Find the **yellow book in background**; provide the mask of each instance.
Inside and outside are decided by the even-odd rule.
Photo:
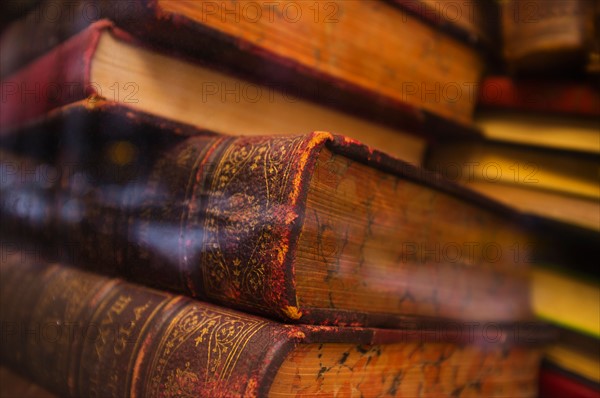
[[[588,136],[586,146],[589,151],[574,150],[570,151],[522,145],[487,139],[481,140],[466,140],[437,144],[430,147],[424,164],[429,169],[522,212],[563,222],[595,231],[600,231],[600,164],[598,155],[591,144],[592,138]],[[552,134],[548,134],[549,141]]]
[[[598,357],[598,339],[594,342],[585,344],[581,347],[571,345],[567,342],[563,342],[550,346],[545,352],[545,359],[549,362],[557,366],[562,369],[596,383],[600,383],[600,360]],[[581,335],[576,337],[581,340]]]
[[[483,181],[501,185],[518,186],[533,190],[540,190],[554,192],[596,200],[600,199],[600,188],[599,184],[600,166],[597,156],[593,155],[584,156],[578,152],[553,151],[541,148],[507,144],[502,142],[488,140],[449,142],[430,149],[427,164],[429,168],[440,173],[446,177],[461,182]]]
[[[566,150],[600,155],[600,121],[595,118],[586,118],[568,115],[552,114],[541,114],[518,112],[484,111],[477,114],[476,121],[485,137],[491,140],[510,143]]]
[[[584,280],[574,276],[552,270],[537,267],[532,270],[532,309],[537,316],[556,324],[600,339],[600,287],[597,282]]]

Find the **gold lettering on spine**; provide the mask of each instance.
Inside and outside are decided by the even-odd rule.
[[[107,390],[111,391],[111,396],[118,394],[118,384],[114,375],[102,375],[104,368],[113,364],[114,360],[108,352],[107,347],[114,335],[115,330],[114,325],[115,321],[115,317],[120,315],[131,302],[131,296],[120,295],[119,292],[123,286],[116,286],[109,296],[99,304],[97,310],[92,319],[90,326],[95,324],[94,319],[101,318],[97,328],[100,336],[96,336],[93,347],[94,359],[87,358],[88,353],[85,346],[82,348],[81,363],[90,363],[92,369],[87,369],[89,378],[87,382],[83,371],[79,376],[79,388],[81,396],[100,397],[105,395]]]
[[[73,349],[84,337],[81,332],[82,328],[81,315],[85,306],[91,298],[104,284],[100,278],[87,278],[81,277],[83,272],[57,267],[51,278],[47,279],[38,301],[33,309],[31,318],[37,321],[39,325],[52,326],[49,334],[42,335],[37,344],[27,346],[27,361],[32,373],[43,379],[43,383],[50,385],[59,380],[68,380],[70,371],[69,363],[72,359]],[[47,366],[48,362],[53,360],[54,366]],[[38,283],[43,281],[42,277],[38,276]]]
[[[131,381],[135,364],[139,357],[141,344],[148,330],[156,321],[157,316],[168,302],[172,300],[172,296],[165,292],[159,292],[142,287],[131,288],[131,286],[123,285],[114,288],[110,296],[97,305],[98,309],[92,319],[98,319],[100,335],[92,345],[90,341],[88,348],[84,347],[81,353],[82,363],[88,364],[79,376],[80,384],[79,395],[86,396],[103,396],[119,397],[132,394],[131,390]],[[124,291],[128,294],[120,293]]]
[[[101,322],[100,333],[100,339],[96,343],[96,354],[99,360],[102,359],[102,353],[105,345],[109,342],[110,334],[114,331],[111,327],[114,323],[114,315],[120,315],[131,301],[131,296],[120,296],[114,304],[110,308]]]
[[[114,349],[115,354],[119,355],[123,352],[136,325],[145,311],[146,311],[150,304],[148,302],[142,306],[135,307],[133,311],[135,316],[133,320],[130,321],[128,327],[120,326],[119,328]]]
[[[128,363],[125,383],[126,389],[133,397],[136,392],[131,390],[131,378],[136,379],[137,370],[136,363],[139,363],[143,361],[143,354],[141,351],[142,342],[145,337],[147,330],[152,327],[152,325],[156,323],[157,315],[164,312],[171,305],[181,299],[178,297],[173,298],[169,293],[162,292],[155,297],[161,300],[157,304],[150,300],[144,305],[134,309],[135,318],[136,322],[142,320],[144,321],[138,332],[135,335],[135,343]],[[153,307],[150,314],[144,315],[147,307]]]

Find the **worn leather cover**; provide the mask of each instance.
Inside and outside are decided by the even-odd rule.
[[[597,48],[599,39],[594,27],[595,9],[597,5],[596,1],[580,0],[566,1],[558,0],[511,0],[501,3],[501,23],[505,58],[513,72],[536,74],[548,74],[549,70],[558,76],[558,72],[568,73],[573,72],[582,72],[588,59],[588,54]]]
[[[268,376],[268,368],[282,360],[292,341],[304,337],[298,328],[282,326],[262,319],[213,306],[182,297],[57,265],[49,266],[25,262],[18,256],[2,265],[2,322],[9,329],[2,353],[2,359],[16,369],[35,378],[38,383],[63,396],[128,396],[151,397],[200,396],[256,396]],[[362,339],[368,340],[372,332],[363,334]]]
[[[55,241],[55,246],[73,244],[78,256],[97,271],[120,275],[158,287],[210,300],[225,305],[289,321],[299,320],[303,312],[298,307],[295,289],[295,248],[303,221],[308,184],[319,152],[324,148],[353,160],[449,194],[481,207],[483,212],[490,212],[518,224],[520,215],[498,204],[429,173],[344,137],[318,132],[301,136],[233,137],[203,132],[192,127],[161,120],[114,103],[98,101],[92,106],[85,101],[57,111],[25,129],[9,132],[3,141],[5,146],[27,151],[32,137],[63,137],[58,139],[66,150],[47,162],[59,165],[60,176],[52,187],[44,188],[51,197],[38,200],[46,207],[29,216],[12,208],[11,196],[20,201],[19,185],[4,187],[4,217],[38,222],[38,229]],[[347,311],[314,309],[301,322],[334,322],[377,325],[391,322],[386,314],[368,316]],[[124,168],[109,168],[113,164],[103,155],[114,141],[128,140],[144,155]],[[80,171],[88,178],[89,188],[82,191],[72,184],[75,171]],[[55,188],[61,192],[57,198]]]
[[[59,264],[49,264],[31,258],[30,253],[15,252],[4,256],[1,263],[0,304],[4,340],[0,352],[3,362],[61,396],[86,396],[179,397],[183,396],[244,397],[265,396],[279,367],[290,351],[301,344],[334,342],[353,344],[365,351],[369,346],[401,343],[418,352],[428,343],[436,343],[429,355],[438,355],[440,363],[456,366],[452,354],[461,359],[461,350],[471,346],[475,350],[473,363],[496,357],[497,365],[487,364],[501,371],[522,366],[529,373],[538,366],[540,345],[545,344],[552,333],[540,325],[502,325],[470,326],[462,329],[457,325],[420,329],[417,322],[402,330],[396,330],[285,325],[184,297],[83,271]],[[473,382],[457,376],[449,390],[464,388],[463,384]],[[478,382],[485,386],[488,375],[476,372]],[[535,387],[531,381],[518,387],[530,392]],[[422,369],[421,360],[416,356],[415,371]],[[435,387],[435,380],[430,380],[426,387]],[[396,371],[404,369],[405,364],[398,363]],[[497,383],[492,376],[488,382]]]
[[[482,51],[491,51],[492,47],[499,44],[498,31],[498,11],[493,2],[486,0],[475,2],[451,3],[438,0],[394,0],[399,6],[419,17],[443,31],[471,45],[477,46]]]
[[[84,30],[61,43],[26,66],[9,75],[2,78],[3,96],[3,111],[0,115],[0,134],[7,129],[24,124],[33,119],[41,116],[53,109],[87,98],[93,98],[102,94],[96,83],[91,81],[90,70],[96,47],[103,32],[109,31],[124,40],[133,40],[128,34],[114,27],[113,23],[107,20],[101,20],[94,23]]]
[[[470,123],[476,85],[479,80],[478,76],[467,82],[455,83],[451,78],[435,87],[433,83],[422,93],[420,83],[397,75],[395,84],[403,87],[392,91],[384,81],[377,87],[368,87],[356,82],[367,81],[363,75],[357,75],[351,80],[337,77],[321,68],[318,62],[310,66],[276,52],[266,50],[252,41],[226,34],[204,23],[198,23],[187,17],[163,12],[154,1],[139,0],[124,2],[90,0],[77,2],[44,2],[25,19],[14,23],[3,34],[0,45],[3,49],[2,80],[14,79],[20,70],[29,67],[51,52],[62,47],[62,43],[84,35],[86,30],[96,29],[111,20],[119,27],[110,29],[122,39],[174,56],[211,66],[246,79],[280,89],[300,97],[400,129],[431,137],[450,135],[479,135],[479,131]],[[447,107],[456,108],[454,101],[472,98],[467,110],[461,110],[461,120],[454,120],[454,113],[447,110],[445,115],[424,107],[411,105],[405,98],[417,95],[423,98],[436,96],[433,100],[422,101],[424,105],[446,103],[446,97],[452,97]],[[392,8],[389,12],[401,14],[402,25],[416,19]],[[337,14],[343,16],[342,3],[329,2],[318,7],[337,6]],[[387,66],[375,58],[367,63],[378,70]],[[240,5],[208,2],[206,7],[236,7]],[[81,58],[81,54],[74,54],[63,58],[63,62]],[[94,45],[91,41],[85,57],[92,55]],[[45,74],[53,69],[46,61]],[[432,40],[431,46],[441,39],[441,35]],[[455,95],[456,83],[461,91],[460,95]],[[35,38],[24,43],[23,37]],[[322,9],[322,19],[328,15]],[[394,67],[388,66],[392,76]],[[383,2],[380,7],[390,7]],[[322,51],[329,50],[324,44]],[[436,59],[430,62],[443,62]],[[424,22],[414,21],[418,25]]]

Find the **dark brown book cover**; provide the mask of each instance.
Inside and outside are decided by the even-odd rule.
[[[292,322],[383,325],[395,323],[405,314],[436,317],[516,320],[530,317],[527,276],[530,237],[517,213],[417,168],[341,136],[318,132],[301,136],[231,137],[202,132],[192,127],[161,120],[117,104],[98,101],[66,107],[28,128],[5,136],[4,144],[26,150],[32,148],[31,138],[48,139],[44,149],[61,142],[65,148],[58,163],[47,162],[57,168],[49,191],[58,189],[64,197],[51,196],[24,206],[34,195],[22,189],[22,178],[10,179],[3,189],[3,217],[38,221],[42,231],[61,244],[74,243],[93,270],[122,274],[130,279]],[[357,292],[393,302],[395,315],[374,308],[370,301],[342,305],[344,298]],[[302,303],[317,284],[338,293],[307,304]],[[41,167],[20,168],[9,160],[2,170],[8,175],[24,176],[27,170],[45,170]],[[145,155],[119,169],[122,148]],[[318,217],[321,208],[343,209],[332,216]],[[390,235],[398,237],[385,253],[380,247]],[[376,208],[373,193],[377,193],[385,204]],[[327,199],[314,202],[321,191]],[[374,292],[375,281],[385,286]],[[385,262],[386,270],[376,268]]]
[[[487,0],[468,2],[450,2],[442,0],[394,0],[397,4],[446,32],[466,42],[480,47],[484,51],[489,51],[491,46],[498,44],[498,9],[496,3]]]
[[[561,0],[510,0],[502,3],[502,30],[504,42],[504,53],[509,66],[515,71],[534,73],[546,73],[550,71],[557,73],[575,71],[580,72],[584,70],[590,53],[595,50],[599,39],[594,29],[594,15],[597,2],[586,0],[565,1]]]
[[[144,43],[175,55],[182,56],[285,89],[299,96],[313,99],[320,103],[413,130],[426,131],[431,127],[460,134],[466,128],[471,128],[472,114],[476,99],[476,89],[483,67],[483,62],[477,51],[447,35],[396,6],[378,1],[371,2],[283,3],[256,2],[249,4],[234,2],[187,2],[131,1],[124,4],[112,1],[72,2],[44,2],[27,20],[16,23],[5,32],[2,42],[8,65],[3,70],[3,79],[52,47],[28,43],[52,41],[55,45],[100,18],[108,18]],[[38,38],[21,46],[18,39],[28,35]],[[362,40],[355,40],[356,31],[361,33]],[[56,8],[57,18],[49,17]],[[407,34],[413,38],[409,41],[404,38]],[[32,46],[31,52],[21,50]],[[11,52],[15,60],[11,66]]]
[[[232,397],[279,396],[283,394],[332,394],[342,386],[342,391],[358,391],[364,396],[405,396],[415,392],[444,396],[475,393],[487,396],[535,396],[541,347],[553,334],[540,325],[463,324],[439,325],[435,328],[395,330],[284,325],[183,297],[86,272],[58,264],[47,264],[33,260],[23,253],[12,253],[2,259],[0,287],[3,333],[1,357],[4,362],[60,396],[170,397],[195,396]]]
[[[2,95],[3,111],[0,115],[0,132],[24,123],[53,109],[86,98],[95,99],[102,98],[126,104],[139,110],[226,134],[253,135],[284,134],[299,134],[312,130],[346,131],[354,137],[377,147],[386,147],[392,154],[419,165],[425,144],[425,136],[401,128],[401,124],[389,125],[345,111],[341,112],[331,107],[300,99],[289,92],[224,73],[220,67],[212,68],[146,47],[108,20],[101,20],[89,26],[2,81]]]

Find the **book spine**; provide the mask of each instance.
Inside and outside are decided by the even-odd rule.
[[[194,58],[201,52],[204,61],[224,67],[255,80],[264,80],[303,96],[335,105],[343,100],[343,108],[348,106],[343,98],[349,95],[356,100],[356,94],[368,100],[359,102],[358,113],[372,102],[400,113],[418,126],[430,119],[445,121],[444,125],[454,124],[462,128],[451,128],[453,133],[471,127],[476,97],[469,94],[473,85],[480,81],[483,68],[482,58],[475,49],[444,33],[419,18],[414,18],[401,8],[384,2],[371,3],[334,1],[321,5],[300,2],[294,5],[298,16],[291,19],[284,14],[286,7],[278,4],[270,7],[265,3],[257,18],[247,18],[245,6],[234,1],[217,3],[191,2],[184,12],[174,3],[153,0],[136,0],[134,10],[143,10],[144,17],[133,20],[126,12],[113,17],[119,26],[127,26],[120,20],[125,19],[131,22],[126,29],[137,37],[144,37],[156,46],[169,49],[176,42],[178,52]],[[388,59],[384,53],[377,54],[377,62],[371,62],[370,80],[363,77],[364,61],[374,56],[368,44],[376,42],[387,48],[404,49],[409,53],[417,47],[421,50],[410,55],[427,63],[427,74],[417,74],[400,58]],[[365,38],[348,49],[337,45],[346,41],[345,35],[354,29],[357,22],[368,17],[374,25],[394,26],[398,31],[364,30]],[[430,37],[435,37],[436,60],[429,59]],[[410,31],[416,42],[407,48],[403,36]],[[293,47],[280,40],[290,34],[297,38]],[[451,86],[462,93],[452,100],[446,92]],[[316,42],[302,33],[308,30],[314,32],[313,36],[321,38]],[[218,52],[206,51],[207,47],[221,48]],[[438,99],[431,102],[428,98],[432,93]],[[447,74],[450,69],[455,76],[450,80]],[[324,41],[336,45],[324,45]],[[377,81],[386,81],[384,86]],[[405,123],[396,119],[395,123]]]
[[[147,13],[148,9],[147,5],[137,1],[119,2],[100,0],[79,0],[75,2],[70,0],[47,0],[39,2],[27,15],[5,27],[0,36],[0,47],[4,56],[0,60],[0,74],[3,80],[37,58],[50,51],[59,44],[64,42],[93,24],[104,19],[113,20],[119,19],[124,26],[141,18],[142,14]]]
[[[450,34],[472,45],[475,43],[482,42],[489,46],[494,35],[494,23],[493,19],[497,18],[492,9],[485,1],[476,3],[465,3],[445,4],[441,2],[433,0],[394,0],[397,4],[408,11],[413,13],[442,31],[446,31]]]
[[[35,202],[46,206],[33,208],[35,214],[22,214],[10,199],[24,197],[22,181],[15,181],[14,187],[4,189],[3,213],[27,220],[30,225],[41,212],[51,218],[42,222],[52,231],[58,231],[56,247],[65,241],[76,250],[76,256],[100,272],[125,276],[129,279],[244,310],[286,320],[294,320],[300,317],[295,290],[294,253],[304,213],[304,206],[310,172],[314,167],[317,151],[332,137],[327,133],[314,133],[310,135],[290,137],[232,137],[205,135],[190,137],[170,147],[151,160],[146,170],[136,170],[136,165],[131,165],[132,179],[115,190],[110,188],[112,181],[100,181],[100,177],[92,176],[90,181],[93,189],[79,192],[72,182],[73,174],[86,175],[96,173],[82,166],[61,177],[63,187],[39,192]],[[19,175],[22,162],[14,159],[1,167]],[[107,158],[93,162],[92,166],[111,163]],[[85,163],[86,152],[79,161]],[[69,170],[58,165],[59,170]]]
[[[469,58],[462,65],[478,65],[469,72],[470,77],[454,78],[450,82],[445,74],[447,67],[442,65],[437,78],[421,82],[422,78],[397,81],[395,90],[376,85],[365,86],[361,71],[355,71],[347,77],[338,76],[346,72],[338,68],[321,69],[322,57],[305,65],[297,56],[291,57],[246,39],[218,29],[207,23],[210,15],[225,15],[245,20],[244,10],[236,9],[237,15],[232,15],[227,4],[207,4],[200,6],[206,14],[198,18],[164,10],[156,0],[137,0],[124,3],[104,0],[82,0],[74,3],[67,0],[43,1],[24,18],[11,24],[0,38],[0,46],[4,54],[11,54],[0,59],[0,70],[3,80],[40,56],[66,40],[72,40],[87,27],[114,21],[119,28],[111,28],[111,32],[120,38],[152,50],[208,65],[252,81],[282,90],[299,97],[380,123],[427,137],[454,135],[478,136],[479,132],[472,124],[472,114],[475,101],[474,84],[480,81],[481,60],[476,51],[444,34],[441,39],[453,54],[443,58],[454,59]],[[322,13],[321,19],[335,19],[334,13],[344,17],[346,3],[331,2],[322,6],[323,10],[301,9],[305,17],[313,12]],[[408,22],[420,26],[421,22],[398,9],[380,14],[374,6],[377,17],[399,19],[401,26]],[[58,105],[57,87],[52,85],[49,95],[44,91],[37,96]],[[19,87],[12,83],[3,89],[3,96],[23,96]],[[90,82],[91,88],[83,85],[89,95],[110,92],[112,87],[99,87]],[[316,43],[307,49],[316,54],[323,52],[322,44]],[[444,99],[457,88],[463,93],[457,99]],[[389,39],[403,47],[400,35],[392,35]],[[26,115],[13,115],[16,123],[27,121]],[[79,82],[60,89],[72,92]],[[265,19],[280,6],[276,5],[263,15]],[[425,25],[421,28],[432,31],[441,29]],[[39,112],[29,109],[26,114],[40,116]],[[426,49],[431,45],[428,41],[419,45]],[[356,102],[356,94],[367,100]],[[428,100],[433,95],[440,98],[436,101]],[[339,56],[352,56],[343,51]],[[230,7],[237,8],[238,4],[233,2]],[[387,69],[382,73],[389,78]],[[329,29],[323,34],[332,34]],[[398,71],[397,76],[405,76]],[[444,64],[450,61],[439,60]],[[364,57],[358,56],[360,62]]]
[[[313,167],[316,158],[312,150],[330,137],[326,134],[315,134],[308,136],[286,137],[250,137],[236,138],[192,137],[161,156],[150,172],[139,197],[132,196],[124,208],[131,209],[127,225],[129,245],[123,259],[136,279],[153,284],[159,281],[163,287],[245,310],[285,319],[298,312],[295,293],[294,273],[292,268],[293,252],[304,210],[301,198],[306,194],[307,170]],[[177,266],[177,271],[164,265],[165,261]]]
[[[488,109],[506,109],[518,111],[531,111],[545,113],[554,113],[592,117],[600,117],[600,92],[588,85],[577,83],[563,83],[546,81],[526,80],[515,82],[510,78],[497,76],[484,79],[482,83],[479,95],[479,103],[481,107]]]
[[[539,379],[539,396],[547,398],[578,397],[576,398],[597,398],[600,394],[600,386],[590,381],[585,381],[581,377],[555,370],[542,366]]]
[[[510,0],[502,4],[502,27],[504,43],[504,53],[510,67],[518,71],[537,71],[542,72],[552,69],[583,69],[586,53],[591,49],[593,33],[593,2],[585,0],[564,1],[560,0]]]
[[[1,267],[3,277],[0,282],[3,335],[2,360],[20,373],[28,375],[40,385],[62,396],[84,396],[95,397],[254,396],[266,378],[266,369],[279,358],[280,352],[269,347],[281,347],[287,336],[283,333],[284,329],[262,319],[208,305],[194,300],[100,276],[58,264],[50,265],[34,263],[16,253],[3,261]]]
[[[2,100],[3,110],[0,114],[0,123],[3,131],[41,116],[53,109],[89,97],[91,102],[95,101],[94,96],[102,91],[95,82],[90,81],[90,69],[93,56],[102,32],[112,27],[112,23],[106,20],[95,23],[92,27],[72,37],[59,45],[51,51],[39,57],[35,61],[2,80]]]

